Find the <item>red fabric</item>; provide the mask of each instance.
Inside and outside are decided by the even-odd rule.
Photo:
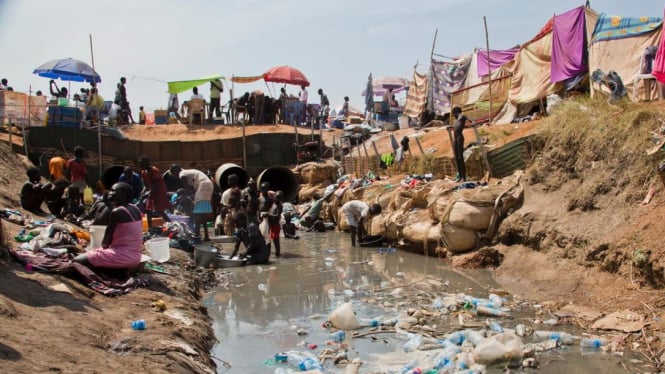
[[[87,173],[87,169],[85,161],[81,160],[70,159],[67,164],[67,166],[70,172],[70,177],[72,182],[84,180],[85,182]]]
[[[272,225],[269,226],[270,232],[270,240],[278,239],[280,234],[281,228],[281,227],[278,222],[278,224]]]
[[[652,70],[652,75],[655,76],[658,81],[665,83],[665,39],[662,35],[660,43],[657,51],[656,56]],[[665,21],[663,24],[663,30],[665,33]]]
[[[158,212],[162,212],[165,210],[170,208],[170,204],[167,195],[166,186],[162,177],[160,170],[153,166],[148,170],[141,170],[141,176],[145,186],[150,190],[150,197],[146,205],[146,210],[153,210]]]

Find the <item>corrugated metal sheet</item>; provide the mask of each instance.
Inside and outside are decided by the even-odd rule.
[[[531,137],[525,137],[523,138],[517,139],[498,148],[492,150],[487,153],[488,158],[492,172],[492,177],[501,178],[511,175],[516,170],[521,169],[525,169],[530,156],[530,145]]]

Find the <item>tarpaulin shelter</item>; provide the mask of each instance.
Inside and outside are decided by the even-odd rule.
[[[554,17],[553,25],[551,67],[551,82],[558,82],[566,80],[588,72],[587,58],[586,57],[585,7],[578,7]]]
[[[193,88],[209,82],[215,80],[221,79],[225,79],[225,77],[221,75],[212,75],[206,77],[190,80],[176,81],[168,82],[168,92],[172,94],[176,94],[187,91]]]
[[[490,100],[491,102],[491,114],[493,115],[500,111],[507,99],[508,90],[510,85],[510,76],[505,70],[503,65],[510,63],[517,50],[496,51],[490,50],[489,57],[490,66],[492,69],[490,90],[490,79],[487,54],[487,50],[477,49],[472,55],[471,60],[465,81],[461,88],[451,94],[452,105],[461,107],[467,116],[472,119],[488,118],[490,111]]]
[[[589,48],[589,71],[601,70],[604,74],[612,71],[616,72],[623,82],[630,99],[636,101],[645,97],[645,90],[635,90],[634,86],[641,81],[634,79],[641,75],[641,62],[646,49],[660,44],[662,33],[662,17],[625,17],[600,14],[595,25]],[[592,96],[606,88],[592,85],[591,90]],[[656,89],[654,84],[652,90]]]

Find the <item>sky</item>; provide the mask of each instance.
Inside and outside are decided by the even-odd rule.
[[[226,77],[260,75],[273,66],[288,65],[301,70],[310,81],[309,102],[318,103],[317,90],[322,88],[333,105],[342,104],[344,96],[349,96],[351,105],[364,108],[363,92],[369,75],[411,78],[415,67],[422,73],[428,69],[435,33],[438,29],[434,54],[451,57],[467,54],[486,45],[483,17],[487,19],[490,49],[508,49],[534,37],[551,16],[585,4],[583,0],[411,0],[338,0],[334,1],[302,0],[142,0],[44,1],[36,0],[0,0],[0,78],[6,78],[16,91],[40,90],[47,94],[49,79],[32,74],[35,68],[51,60],[65,58],[80,59],[92,65],[90,35],[95,68],[102,78],[100,93],[107,100],[112,100],[116,84],[123,75],[127,78],[127,95],[134,113],[143,105],[148,112],[167,106],[167,81],[190,80],[218,73]],[[655,0],[591,0],[591,6],[598,12],[624,16],[663,16],[664,2]],[[234,85],[234,97],[257,88],[278,97],[280,85],[262,82]],[[287,85],[287,93],[297,95],[300,87]],[[210,88],[208,84],[199,87],[201,92],[208,99]],[[223,102],[228,99],[231,82],[227,81]],[[180,93],[180,102],[189,99],[191,92]],[[84,84],[71,83],[71,89],[78,91]],[[58,81],[59,86],[68,86],[67,82]]]

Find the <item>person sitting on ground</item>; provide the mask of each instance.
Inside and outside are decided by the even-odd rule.
[[[37,90],[39,91],[36,91],[36,96],[38,97],[43,96],[43,94],[41,90]]]
[[[359,242],[365,237],[364,232],[364,219],[372,215],[379,214],[381,211],[381,206],[378,204],[374,204],[370,205],[360,200],[351,200],[343,205],[340,209],[341,213],[345,215],[350,230],[352,246],[356,246],[356,236]]]
[[[290,212],[286,212],[282,214],[285,221],[283,225],[282,224],[282,229],[284,233],[285,238],[290,239],[299,239],[299,237],[296,232],[297,228],[295,224],[295,223],[292,222],[293,216],[294,215]]]
[[[67,98],[68,94],[68,91],[66,87],[59,88],[54,80],[50,80],[50,94],[56,98]]]
[[[85,206],[82,200],[82,194],[76,186],[70,186],[67,191],[67,194],[62,212],[62,216],[74,215],[72,216],[76,217],[82,216],[85,212]]]
[[[123,171],[118,180],[120,182],[125,182],[131,185],[133,190],[132,201],[134,204],[138,203],[141,197],[141,193],[143,189],[143,185],[142,180],[140,175],[134,171],[133,167],[129,166],[126,166]]]
[[[7,90],[9,86],[8,85],[8,80],[5,78],[3,78],[0,82],[0,90]]]
[[[20,192],[20,202],[22,208],[35,214],[42,215],[47,214],[41,208],[42,203],[46,200],[47,194],[51,189],[52,185],[51,183],[41,184],[41,173],[39,169],[35,167],[32,167],[27,170],[28,181],[25,182]]]
[[[321,233],[326,231],[326,226],[324,222],[318,217],[311,216],[307,216],[301,221],[301,226],[308,232],[317,232]]]
[[[67,199],[64,196],[66,190],[69,185],[69,181],[64,178],[60,178],[53,181],[53,187],[47,192],[46,197],[46,204],[48,209],[52,214],[58,218],[63,218],[63,210],[66,204]]]
[[[102,197],[99,198],[94,202],[85,218],[93,221],[91,225],[100,225],[104,226],[108,225],[112,208],[110,201],[110,190],[108,190],[103,193]]]
[[[85,265],[100,268],[125,269],[129,270],[135,268],[140,262],[143,243],[142,218],[140,210],[130,202],[132,194],[132,187],[128,184],[121,181],[112,186],[108,196],[112,209],[102,242],[102,247],[93,249],[76,257],[74,261]]]

